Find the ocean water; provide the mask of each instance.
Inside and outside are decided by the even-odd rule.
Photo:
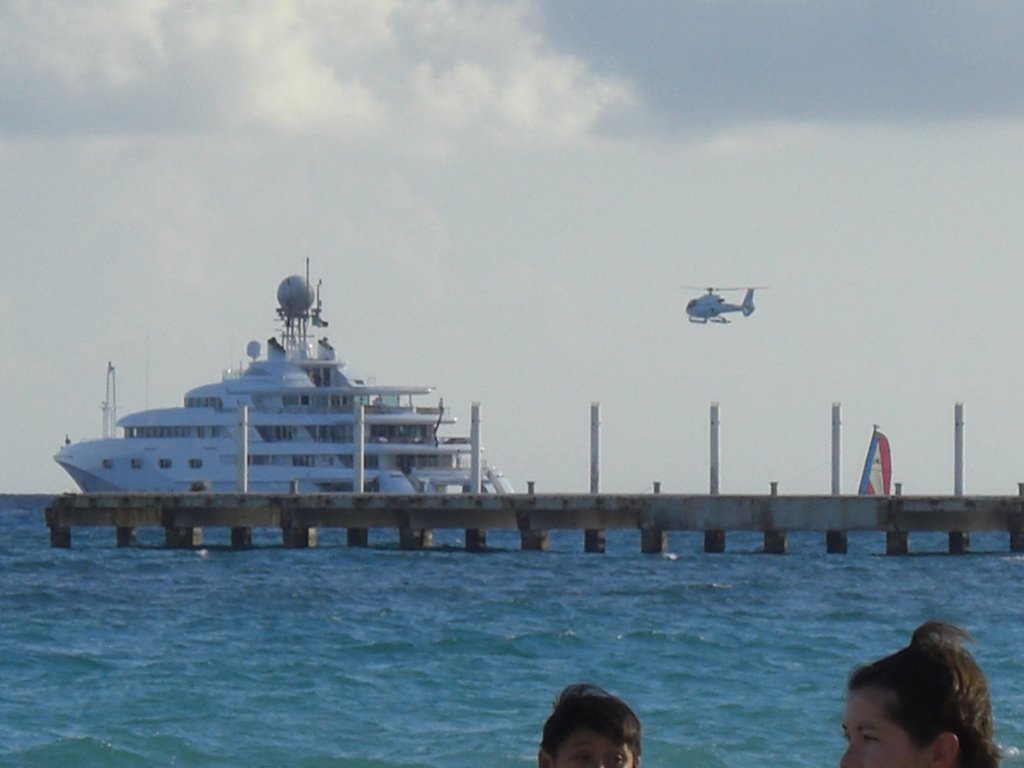
[[[609,531],[606,555],[583,554],[581,533],[555,532],[549,553],[520,552],[517,534],[489,532],[487,554],[464,553],[461,531],[437,531],[432,551],[400,551],[394,533],[374,530],[368,549],[348,549],[342,531],[321,531],[317,549],[285,550],[273,532],[256,532],[254,550],[229,551],[226,531],[207,530],[205,549],[163,550],[160,532],[140,532],[140,546],[117,549],[112,530],[74,529],[71,550],[50,549],[41,508],[0,511],[0,766],[347,766],[373,768],[524,768],[535,764],[540,728],[560,687],[575,681],[592,681],[627,699],[644,723],[644,766],[759,768],[765,765],[836,766],[843,747],[840,729],[845,679],[852,667],[904,646],[917,623],[936,617],[964,625],[975,637],[974,653],[989,677],[1004,765],[1024,765],[1024,557],[1009,553],[1006,535],[973,535],[970,555],[944,555],[945,535],[911,535],[912,556],[886,558],[881,534],[851,534],[849,555],[825,555],[822,534],[791,534],[789,555],[765,555],[755,534],[730,534],[726,554],[703,555],[700,534],[673,534],[666,556],[640,555],[638,533]]]

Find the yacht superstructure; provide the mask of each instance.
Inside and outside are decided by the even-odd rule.
[[[420,405],[415,401],[433,393],[432,387],[379,385],[362,378],[337,356],[326,336],[316,336],[328,323],[322,318],[319,287],[314,291],[307,278],[295,275],[283,279],[277,293],[281,333],[269,339],[265,356],[258,341],[248,343],[249,364],[224,373],[222,381],[193,388],[185,394],[183,406],[145,410],[118,418],[119,435],[108,426],[110,383],[113,368],[108,363],[108,399],[104,407],[104,438],[66,443],[54,457],[83,491],[185,492],[194,490],[272,492],[455,492],[477,490],[487,493],[511,492],[509,481],[482,460],[482,449],[469,437],[445,437],[442,432],[456,421],[440,400],[436,405]]]

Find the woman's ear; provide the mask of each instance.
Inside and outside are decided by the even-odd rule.
[[[538,753],[538,768],[553,768],[554,764],[554,759],[547,751],[541,748]]]
[[[956,768],[959,751],[959,740],[956,734],[949,732],[942,732],[936,738],[930,747],[931,753],[930,765],[934,768]]]

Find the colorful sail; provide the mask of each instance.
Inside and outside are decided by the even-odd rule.
[[[889,495],[891,491],[891,478],[892,474],[890,445],[887,437],[875,426],[872,435],[858,492],[862,495]]]

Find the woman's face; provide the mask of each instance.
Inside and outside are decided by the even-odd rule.
[[[848,746],[839,763],[840,768],[942,768],[955,766],[956,752],[956,737],[948,733],[942,734],[931,744],[921,747],[915,744],[907,732],[887,718],[885,705],[888,693],[882,689],[869,687],[848,692],[843,727]]]

